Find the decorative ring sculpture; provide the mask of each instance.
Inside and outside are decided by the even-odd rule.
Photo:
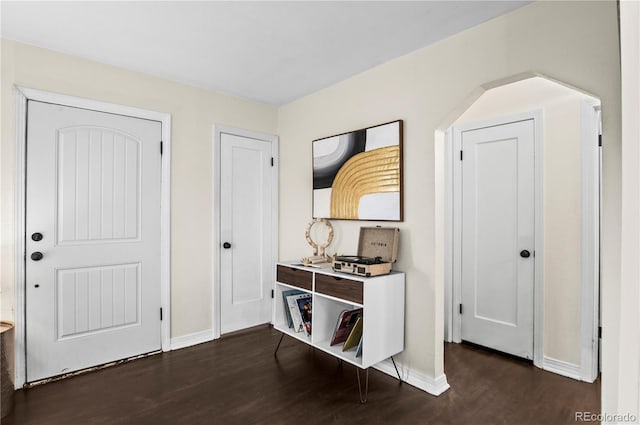
[[[333,239],[334,233],[333,228],[331,224],[327,219],[323,218],[317,218],[310,222],[305,231],[305,237],[310,246],[314,249],[313,256],[320,255],[324,256],[326,247],[330,245]],[[313,226],[319,223],[323,223],[328,229],[328,235],[326,241],[320,245],[312,239],[310,234]]]

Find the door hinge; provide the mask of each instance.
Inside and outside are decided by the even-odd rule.
[[[271,289],[271,298],[274,298],[274,289]]]
[[[602,328],[600,325],[598,328],[598,338],[601,339],[602,337]]]
[[[602,147],[602,134],[599,134],[598,137],[598,146],[601,147]]]
[[[460,154],[460,159],[462,162],[463,158],[463,152],[461,149]]]
[[[163,152],[163,141],[160,141],[160,153],[162,156]]]
[[[271,165],[273,168],[274,164],[274,159],[275,158],[271,157]]]
[[[163,318],[163,310],[164,309],[160,308],[160,319],[162,322]]]
[[[462,304],[459,304],[459,314],[461,314],[462,316],[463,312],[463,308]]]

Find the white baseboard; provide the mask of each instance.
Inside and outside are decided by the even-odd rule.
[[[567,377],[578,380],[582,380],[581,373],[581,369],[579,365],[574,364],[545,356],[543,359],[543,363],[542,368],[547,371],[561,375]]]
[[[199,344],[211,341],[214,339],[213,329],[203,331],[185,335],[179,337],[171,338],[170,345],[170,350],[175,350],[188,347]]]
[[[450,388],[445,373],[435,378],[428,376],[416,371],[404,367],[398,363],[396,363],[403,382],[413,386],[430,394],[436,396],[440,395]],[[397,378],[397,374],[392,362],[391,359],[387,359],[373,366],[375,368],[393,377]]]

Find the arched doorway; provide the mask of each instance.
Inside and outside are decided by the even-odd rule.
[[[477,93],[436,133],[436,165],[436,189],[441,195],[436,197],[437,265],[441,268],[445,295],[445,340],[456,342],[465,340],[518,355],[504,348],[500,327],[489,328],[490,338],[474,335],[478,330],[464,331],[466,319],[482,319],[493,325],[499,322],[512,328],[523,321],[522,309],[530,302],[530,326],[531,350],[530,356],[523,351],[521,357],[530,358],[537,367],[591,383],[598,375],[600,151],[598,144],[600,100],[588,94],[542,77],[529,75],[493,84]],[[527,238],[516,232],[511,236],[512,247],[499,246],[491,234],[505,236],[505,223],[522,223],[523,216],[503,217],[505,205],[521,195],[523,185],[490,186],[510,178],[499,178],[499,166],[504,161],[495,159],[498,151],[480,150],[466,152],[464,136],[530,119],[534,160],[530,165],[532,193],[530,205],[531,237],[527,246],[521,246]],[[485,193],[503,194],[505,190],[516,190],[516,198],[496,197],[484,200],[466,195],[464,187],[479,187],[484,184]],[[529,288],[519,283],[511,288],[507,285],[522,278],[523,268],[529,268]],[[474,227],[484,231],[470,236],[474,229],[467,224],[484,215],[485,221]],[[483,211],[469,209],[470,199],[477,200]],[[515,280],[496,272],[498,268],[518,276]],[[519,176],[522,165],[515,163],[508,167]],[[475,250],[465,249],[465,242],[478,245]],[[501,256],[479,254],[501,251]],[[498,146],[490,143],[481,143],[475,146]],[[526,251],[531,251],[526,259],[519,256]],[[521,294],[519,302],[514,301],[514,294]],[[511,152],[515,154],[518,148],[517,140]],[[528,289],[530,294],[523,298],[522,293]],[[459,154],[465,149],[464,161]],[[477,174],[484,166],[484,175]],[[512,300],[514,305],[504,305]]]

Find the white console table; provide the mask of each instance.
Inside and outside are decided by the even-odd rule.
[[[312,346],[366,371],[368,388],[368,368],[403,351],[404,341],[405,274],[398,272],[372,277],[364,277],[306,266],[293,262],[279,262],[276,267],[276,279],[274,295],[274,328],[283,333],[276,350],[276,354],[284,334]],[[342,343],[331,347],[330,343],[340,313],[345,310],[351,310],[362,307],[363,313],[362,357],[355,357],[356,350],[342,352]],[[312,323],[310,336],[303,331],[297,332],[288,326],[285,310],[287,306],[283,299],[283,291],[294,289],[312,293]],[[358,380],[361,402],[366,401],[366,387],[364,400],[358,372]]]

